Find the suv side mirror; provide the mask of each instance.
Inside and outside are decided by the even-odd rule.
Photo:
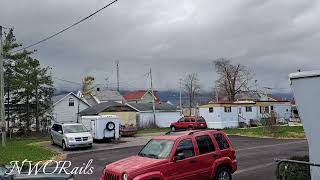
[[[58,133],[62,134],[64,133],[60,130],[59,129]]]
[[[173,160],[176,161],[182,160],[186,158],[185,157],[184,153],[179,153],[175,156],[174,156]]]

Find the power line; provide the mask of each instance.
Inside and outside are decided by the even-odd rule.
[[[82,85],[82,83],[71,81],[60,78],[56,77],[51,77],[53,78],[61,81],[70,83],[80,85]]]
[[[56,33],[41,40],[35,43],[31,44],[27,46],[11,52],[13,52],[13,53],[24,50],[37,45],[50,39],[70,29],[75,26],[92,17],[101,11],[110,6],[119,0],[115,0],[105,6],[96,11],[88,16],[84,18],[61,30]]]

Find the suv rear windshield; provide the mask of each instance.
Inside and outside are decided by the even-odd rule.
[[[82,125],[64,125],[64,133],[75,133],[88,132],[88,130]]]
[[[152,158],[159,159],[167,159],[169,156],[172,150],[174,143],[174,141],[172,140],[158,140],[152,139],[154,140],[149,141],[147,145],[140,151],[139,156]]]

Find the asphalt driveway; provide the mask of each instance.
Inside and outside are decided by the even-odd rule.
[[[237,172],[234,175],[234,180],[257,180],[255,179],[264,180],[275,180],[275,174],[276,164],[274,160],[276,158],[288,158],[294,155],[308,155],[308,146],[306,140],[287,140],[265,139],[243,137],[235,136],[230,136],[231,139],[236,149],[239,168]],[[95,169],[93,175],[84,175],[76,176],[77,179],[84,180],[98,179],[103,169],[104,165],[135,154],[141,149],[141,145],[137,147],[132,147],[109,150],[101,151],[97,151],[93,153],[84,152],[84,153],[69,154],[67,159],[73,162],[72,166],[83,166],[83,164],[93,158],[93,163],[92,165]]]

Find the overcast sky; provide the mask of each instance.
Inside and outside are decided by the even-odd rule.
[[[216,0],[121,0],[96,16],[65,33],[36,47],[38,51],[33,55],[39,59],[44,66],[49,66],[53,68],[52,72],[55,77],[81,83],[81,78],[87,74],[94,75],[99,83],[107,85],[105,78],[109,77],[109,86],[114,87],[116,82],[115,60],[120,60],[120,76],[121,88],[133,88],[144,89],[149,87],[149,80],[145,75],[152,67],[155,89],[179,89],[179,79],[192,72],[198,73],[203,89],[209,90],[217,77],[212,66],[212,60],[221,57],[231,58],[234,63],[240,63],[249,67],[254,73],[260,87],[289,88],[288,74],[298,69],[307,70],[320,69],[320,51],[319,47],[320,39],[320,0],[230,0],[226,1]],[[57,31],[86,16],[110,2],[106,0],[1,0],[0,9],[0,24],[9,27],[14,27],[17,39],[26,46]],[[58,89],[69,87],[74,88],[78,85],[55,80],[55,84]]]

